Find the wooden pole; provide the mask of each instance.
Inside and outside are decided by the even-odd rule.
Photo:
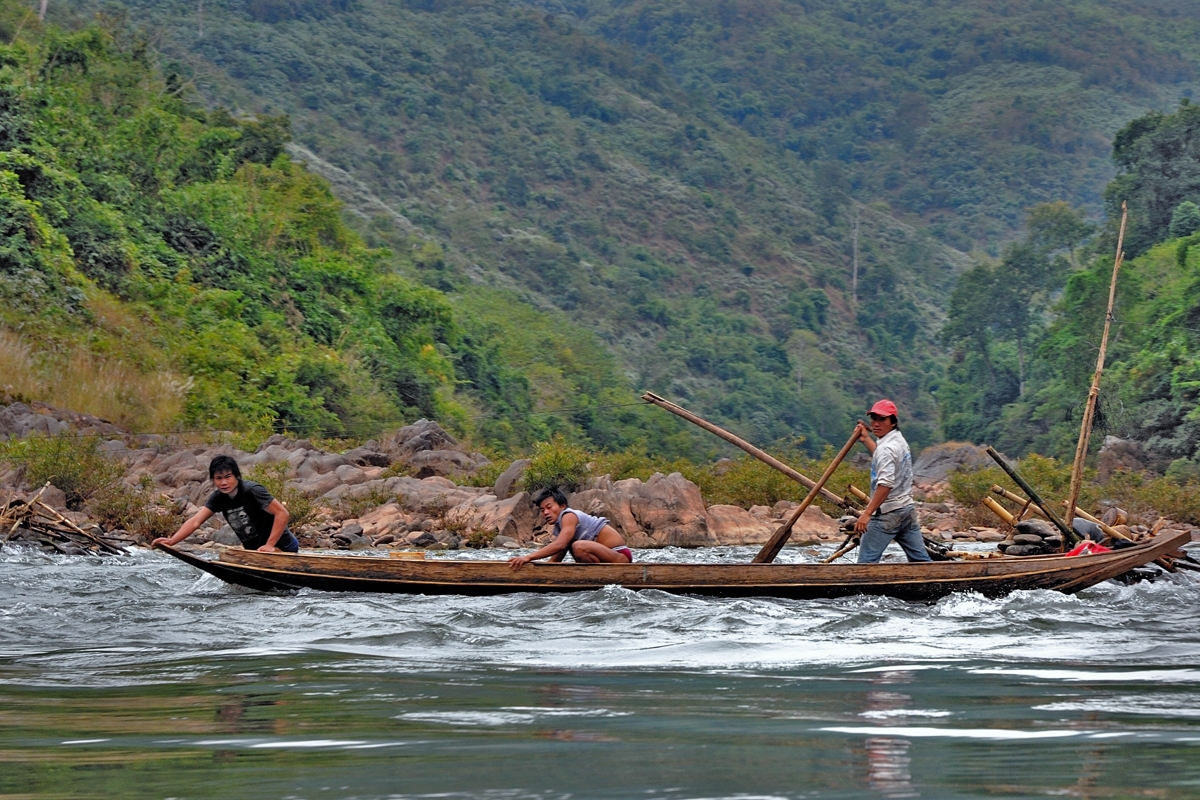
[[[1119,270],[1123,260],[1123,240],[1128,215],[1127,204],[1123,200],[1122,207],[1122,217],[1111,280],[1104,326],[1093,380],[1089,391],[1073,464],[1069,494],[1067,504],[1066,523],[1069,527],[1073,520],[1081,489],[1083,471],[1090,442],[1090,436],[1106,354],[1106,350],[1112,318]]]
[[[799,472],[763,451],[727,431],[681,407],[651,392],[645,392],[640,399],[666,410],[714,434],[739,448],[811,490],[817,484]],[[853,509],[846,500],[822,488],[820,492],[823,498],[843,508]]]
[[[1081,537],[1065,525],[1033,489],[999,453],[989,445],[985,448],[988,454],[1018,485],[1038,507],[1046,518],[1058,528],[1064,537],[1064,542],[1077,543],[1081,541]]]
[[[750,563],[771,563],[788,540],[793,526],[812,503],[830,477],[852,447],[859,439],[859,430],[857,426],[854,432],[826,469],[790,518],[781,528],[777,530]]]
[[[999,517],[1004,522],[1011,527],[1014,525],[1016,520],[1012,514],[1005,509],[996,501],[990,497],[984,497],[982,503],[985,506]]]

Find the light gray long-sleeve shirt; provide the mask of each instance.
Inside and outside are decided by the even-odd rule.
[[[910,447],[898,429],[894,429],[878,440],[871,464],[871,491],[872,497],[878,485],[890,487],[891,491],[879,510],[882,514],[894,511],[913,503],[912,491],[913,469]]]

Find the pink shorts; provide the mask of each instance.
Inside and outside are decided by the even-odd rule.
[[[620,553],[624,555],[629,559],[630,563],[634,562],[633,561],[633,555],[632,551],[629,547],[625,546],[621,546],[613,548],[614,552]]]

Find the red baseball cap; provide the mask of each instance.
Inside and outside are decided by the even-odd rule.
[[[869,414],[883,417],[892,416],[898,416],[898,410],[896,405],[890,399],[881,399],[871,407]]]

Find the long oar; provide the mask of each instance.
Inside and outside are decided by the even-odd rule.
[[[811,490],[817,483],[796,470],[742,439],[691,412],[651,392],[645,392],[640,399],[666,410],[714,434],[739,448]],[[820,488],[821,497],[843,508],[853,508],[845,498],[840,498],[830,491]]]
[[[777,530],[750,563],[771,563],[788,540],[792,529],[800,517],[815,499],[840,463],[859,439],[859,430],[856,426],[854,432],[826,469],[822,475],[808,493],[798,508],[781,528]]]

